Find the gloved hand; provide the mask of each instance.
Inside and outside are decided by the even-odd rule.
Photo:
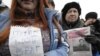
[[[86,37],[85,35],[85,39],[88,43],[95,44],[97,41],[97,37],[94,35],[87,35]]]

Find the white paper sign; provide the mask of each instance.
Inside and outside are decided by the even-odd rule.
[[[41,32],[40,28],[32,27],[26,27],[16,26],[12,26],[10,31],[9,42],[9,47],[11,55],[12,56],[44,56],[43,46]]]

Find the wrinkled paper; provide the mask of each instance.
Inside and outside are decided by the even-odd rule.
[[[86,37],[82,36],[83,35],[90,35],[90,27],[83,27],[81,28],[77,28],[63,31],[66,33],[67,33],[67,37],[66,37],[68,42],[70,46],[69,56],[92,56],[91,44],[87,43],[84,38]],[[80,41],[81,39],[81,43]],[[83,41],[83,42],[82,43],[82,41]]]
[[[42,39],[41,32],[40,28],[32,27],[33,26],[28,27],[16,26],[11,26],[10,34],[9,39],[9,47],[11,55],[12,56],[44,56],[43,47]]]

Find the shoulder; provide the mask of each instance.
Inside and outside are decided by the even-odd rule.
[[[48,14],[53,13],[51,14],[56,13],[59,11],[53,9],[47,8],[44,9],[44,10],[46,14],[48,13],[50,13]]]
[[[5,9],[0,15],[0,32],[4,30],[10,23],[9,16],[9,9]]]
[[[3,18],[8,18],[9,16],[10,11],[8,7],[6,7],[0,14],[0,19]]]
[[[0,21],[3,21],[1,22],[8,20],[9,18],[9,9],[5,9],[1,14],[0,12]]]
[[[79,23],[79,24],[82,28],[84,25],[84,20],[83,22],[80,18]]]
[[[56,16],[58,12],[58,11],[53,9],[47,8],[44,9],[45,14],[47,17],[50,16]]]
[[[54,16],[58,19],[56,20],[60,20],[61,18],[61,13],[60,13],[56,10],[48,8],[45,8],[44,11],[47,18],[50,19]]]
[[[8,15],[10,11],[9,8],[5,8],[3,11],[4,12],[1,12],[2,15],[6,15],[7,14]]]

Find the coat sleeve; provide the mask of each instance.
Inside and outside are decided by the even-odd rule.
[[[1,32],[10,25],[9,12],[9,10],[6,10],[0,14],[0,32]]]
[[[49,51],[50,52],[45,53],[45,55],[43,56],[68,56],[69,48],[69,44],[68,46],[66,39],[65,41],[63,37],[62,40],[62,42],[57,49]]]
[[[62,40],[58,47],[45,53],[44,56],[68,56],[69,46],[67,42],[64,37],[64,36],[60,39]],[[51,22],[53,18],[51,17],[54,16],[58,18],[57,20],[60,20],[61,17],[60,14],[57,13],[57,11],[46,8],[45,11],[47,18],[48,18],[48,22]],[[63,34],[62,33],[62,35],[63,35]]]

